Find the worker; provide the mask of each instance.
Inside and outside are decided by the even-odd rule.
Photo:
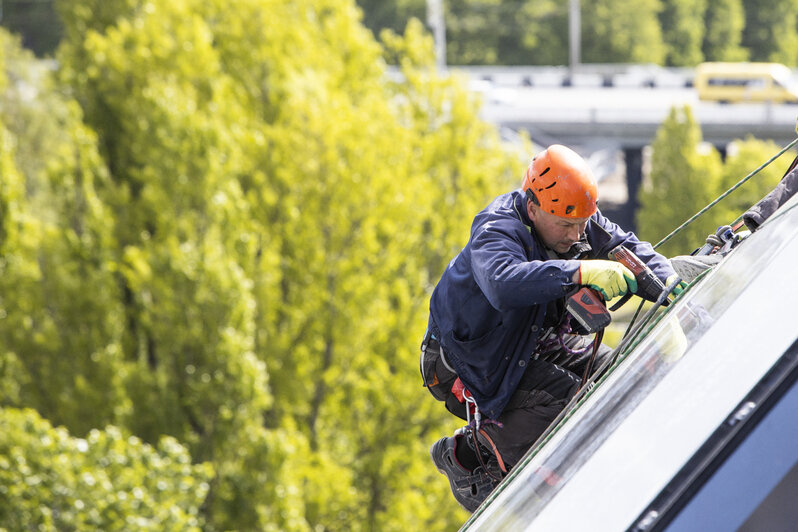
[[[592,352],[590,336],[579,335],[565,309],[566,298],[581,286],[590,286],[608,300],[637,290],[636,277],[622,264],[607,259],[609,251],[622,244],[645,262],[659,279],[667,283],[676,275],[668,260],[644,242],[603,216],[597,206],[597,183],[588,165],[576,152],[562,145],[553,145],[534,156],[526,171],[521,188],[497,197],[474,218],[468,243],[449,263],[431,296],[428,328],[422,342],[421,369],[425,387],[453,414],[471,423],[433,444],[429,452],[435,465],[448,478],[455,500],[472,513],[541,435],[579,389],[583,371]],[[596,348],[599,359],[611,351],[603,345]]]

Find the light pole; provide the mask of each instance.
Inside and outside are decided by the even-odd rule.
[[[433,33],[435,52],[436,65],[439,71],[446,71],[446,36],[443,0],[427,0],[427,22]]]
[[[570,76],[572,80],[580,61],[581,34],[580,5],[579,0],[569,0],[569,66]]]

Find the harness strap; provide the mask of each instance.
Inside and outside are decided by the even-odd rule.
[[[590,376],[597,354],[599,348],[604,334],[604,329],[600,329],[600,330],[596,332],[593,343],[593,348],[590,359],[589,359],[587,365],[586,363],[585,371],[582,378],[582,382],[577,392],[583,388],[586,384],[588,379]]]
[[[489,443],[492,450],[497,459],[500,468],[503,473],[507,473],[507,470],[502,458],[495,444],[486,431],[480,428],[479,434],[483,436],[487,441]]]

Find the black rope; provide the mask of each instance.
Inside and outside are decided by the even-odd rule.
[[[698,212],[689,219],[683,223],[659,242],[653,246],[655,250],[674,236],[718,203],[751,178],[793,146],[798,142],[798,138],[796,138],[767,161],[749,174]]]

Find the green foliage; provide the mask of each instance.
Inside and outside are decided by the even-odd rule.
[[[277,441],[260,422],[271,401],[264,352],[259,352],[257,287],[261,286],[259,264],[272,264],[278,249],[263,246],[261,234],[270,231],[257,225],[244,187],[251,186],[252,165],[243,154],[260,132],[251,123],[247,99],[225,67],[226,48],[217,48],[214,31],[218,18],[228,23],[247,21],[252,29],[266,17],[263,4],[248,3],[256,12],[247,12],[242,5],[234,20],[225,20],[218,4],[187,2],[149,2],[144,9],[123,10],[111,26],[102,18],[86,18],[84,2],[61,2],[69,36],[78,36],[80,27],[101,28],[64,43],[60,56],[65,66],[61,73],[85,107],[87,121],[98,131],[115,187],[105,198],[117,216],[115,255],[125,321],[123,349],[128,365],[124,386],[132,406],[123,420],[126,426],[149,442],[169,433],[188,445],[195,460],[209,460],[218,473],[205,506],[210,529],[266,528],[270,523],[284,529],[297,529],[297,498],[266,489],[240,490],[245,485],[261,485],[281,476],[279,468],[252,473],[247,465],[268,463],[272,454],[290,454],[292,436]],[[241,443],[274,441],[266,456],[259,445],[237,445]],[[271,305],[274,298],[267,295],[263,305]]]
[[[313,452],[306,491],[308,522],[335,530],[414,529],[434,522],[434,508],[450,507],[447,517],[458,515],[445,483],[427,462],[426,448],[438,435],[447,413],[417,386],[417,345],[424,326],[427,293],[423,291],[442,270],[442,259],[434,261],[435,271],[430,273],[428,259],[454,250],[466,234],[476,201],[482,204],[504,183],[494,167],[507,157],[496,152],[499,137],[477,119],[475,100],[457,83],[439,80],[432,70],[432,46],[417,23],[411,23],[404,38],[385,34],[389,52],[401,66],[407,82],[386,88],[382,69],[360,68],[357,76],[338,77],[339,68],[310,70],[320,54],[328,65],[337,65],[340,45],[350,50],[348,57],[364,65],[379,65],[379,49],[345,17],[330,19],[322,29],[302,28],[300,20],[273,30],[284,40],[297,41],[294,31],[316,32],[312,50],[303,50],[304,40],[296,42],[297,54],[279,63],[286,73],[273,89],[282,95],[261,115],[275,118],[266,130],[269,151],[252,153],[271,189],[278,191],[280,202],[260,213],[280,251],[278,297],[285,306],[265,310],[259,328],[270,342],[266,351],[275,400],[270,419],[295,421],[307,436]],[[406,496],[437,482],[437,505],[429,506],[427,498]],[[416,426],[407,419],[424,413],[428,422]],[[441,225],[457,222],[461,230],[452,234]],[[268,50],[251,52],[250,58],[267,57]],[[438,216],[441,207],[453,209],[448,216]],[[290,10],[277,20],[290,20]],[[447,526],[455,526],[459,519],[454,516]]]
[[[701,143],[700,130],[692,117],[689,107],[673,110],[658,132],[653,148],[650,182],[645,183],[640,193],[641,208],[638,212],[639,235],[653,243],[657,242],[763,165],[781,149],[774,143],[750,138],[730,144],[728,157],[722,165],[715,149]],[[757,172],[736,189],[674,236],[658,250],[667,256],[689,253],[703,244],[707,235],[714,234],[718,227],[731,224],[776,186],[794,157],[794,153],[787,152]]]
[[[520,2],[512,0],[466,0],[462,2],[445,2],[448,62],[452,64],[521,64],[532,65],[565,64],[568,60],[568,3],[545,0]]]
[[[418,385],[417,346],[424,329],[429,291],[451,255],[464,243],[473,214],[495,195],[518,183],[524,160],[503,150],[497,132],[478,119],[478,101],[455,79],[440,79],[434,71],[431,41],[417,22],[410,23],[404,37],[386,33],[384,48],[361,26],[355,4],[321,0],[286,2],[243,1],[233,10],[224,2],[87,3],[59,1],[67,37],[59,53],[58,78],[81,105],[82,114],[62,96],[70,122],[85,120],[85,135],[61,137],[63,156],[44,173],[13,164],[24,159],[14,145],[7,150],[9,168],[18,168],[18,197],[26,184],[42,181],[29,203],[48,205],[47,219],[30,218],[43,232],[53,220],[53,239],[87,243],[79,254],[58,248],[61,269],[52,273],[65,303],[49,309],[42,299],[33,301],[52,322],[48,348],[29,360],[62,359],[61,376],[30,372],[17,354],[35,349],[19,338],[0,363],[3,396],[82,432],[112,420],[151,444],[167,434],[185,444],[195,462],[207,462],[215,472],[202,508],[207,530],[370,530],[451,529],[465,518],[451,497],[447,482],[429,465],[427,446],[456,426],[450,415]],[[81,396],[64,384],[58,401],[36,400],[38,391],[24,386],[59,380],[103,381],[115,396]],[[42,277],[35,257],[43,237],[13,251],[26,259],[31,277],[9,308]],[[400,63],[405,83],[386,82],[383,55]],[[83,355],[114,370],[105,377],[81,365],[65,368]],[[102,294],[64,278],[67,271],[95,279]],[[61,322],[76,326],[74,343],[55,341]],[[76,339],[104,340],[105,357]],[[69,315],[68,296],[83,308]],[[69,235],[78,219],[81,237]],[[25,203],[21,216],[34,210]]]
[[[795,57],[796,7],[793,0],[783,1],[726,0],[693,2],[688,0],[647,0],[640,2],[625,0],[600,0],[580,3],[581,35],[581,60],[586,63],[651,63],[672,66],[693,66],[704,60],[729,61],[755,60],[784,62],[789,65],[798,64]],[[548,0],[466,0],[457,2],[445,2],[448,63],[452,65],[564,65],[569,63],[568,3]],[[418,0],[358,0],[367,26],[377,35],[382,28],[398,31],[412,16],[426,21],[425,5]]]
[[[201,530],[204,524],[199,509],[207,494],[212,472],[207,464],[193,464],[185,448],[172,438],[163,438],[155,448],[114,427],[90,431],[85,439],[71,437],[65,428],[55,428],[34,411],[0,407],[0,530],[93,530],[116,531],[147,530]]]
[[[701,132],[689,107],[673,108],[660,128],[653,144],[650,178],[641,188],[639,195],[640,207],[637,216],[638,233],[640,237],[653,243],[657,243],[679,225],[691,217],[714,199],[720,187],[722,167],[720,157],[715,149],[701,144]],[[702,244],[707,234],[715,232],[715,226],[706,218],[699,218],[657,249],[667,256],[690,253]]]
[[[660,8],[659,0],[603,0],[581,3],[582,31],[582,61],[588,63],[629,63],[633,62],[661,64],[665,57],[665,49],[657,15]]]
[[[386,30],[378,43],[363,25],[353,0],[240,0],[233,9],[222,0],[58,0],[66,31],[54,77],[20,50],[18,41],[0,32],[0,407],[0,460],[21,456],[47,479],[31,486],[21,468],[0,467],[0,513],[14,529],[42,524],[45,529],[122,528],[233,530],[450,530],[467,517],[451,498],[448,483],[429,463],[428,446],[459,423],[419,385],[417,349],[426,324],[429,293],[452,255],[466,242],[473,215],[499,193],[518,186],[531,149],[527,141],[518,152],[507,152],[494,128],[478,119],[479,100],[455,77],[442,77],[435,71],[431,40],[418,20],[410,20],[402,35]],[[675,175],[684,188],[702,177],[708,190],[721,178],[717,155],[698,156],[699,133],[687,110],[673,113],[655,145],[648,213],[663,215],[647,227],[669,227],[706,203],[703,191],[684,192],[664,209],[656,202],[675,196],[657,183]],[[500,32],[495,45],[548,61],[542,50],[563,36],[564,13],[556,2],[525,2],[519,13],[528,25]],[[645,46],[660,54],[649,31],[613,42],[613,53]],[[601,11],[607,33],[622,19],[642,27],[657,9],[651,2],[632,20]],[[388,62],[399,66],[402,82],[386,75]],[[29,407],[61,429],[13,407]],[[619,0],[590,8],[619,8]]]
[[[665,61],[666,66],[690,66],[698,64],[703,60],[702,47],[705,32],[704,19],[704,14],[707,8],[707,0],[662,0],[663,8],[660,14],[660,20],[663,37],[667,50]]]
[[[96,151],[94,134],[83,125],[78,107],[50,89],[49,71],[33,61],[4,33],[1,39],[8,79],[14,80],[0,96],[0,119],[5,127],[2,132],[2,240],[0,244],[0,314],[0,342],[8,370],[15,374],[15,393],[5,396],[6,404],[26,404],[46,413],[50,419],[83,435],[91,427],[113,422],[125,405],[119,384],[121,374],[119,342],[121,308],[113,302],[116,292],[109,259],[110,236],[108,223],[111,215],[98,196],[107,183],[107,175]]]
[[[753,205],[775,188],[783,176],[795,156],[794,152],[788,151],[751,177],[715,207],[712,212],[712,219],[717,226],[729,224],[738,218]],[[763,141],[750,137],[744,140],[736,141],[730,148],[723,169],[720,185],[721,193],[731,188],[754,171],[780,151],[781,147],[770,141]]]
[[[394,87],[400,94],[398,101],[406,103],[401,108],[400,122],[415,134],[410,136],[406,162],[411,165],[408,173],[420,177],[422,182],[413,201],[416,207],[413,219],[422,229],[423,238],[417,243],[409,243],[411,248],[417,245],[424,246],[424,250],[416,255],[426,262],[425,273],[434,284],[450,259],[466,242],[474,214],[483,208],[497,194],[519,186],[532,149],[528,143],[523,144],[518,153],[506,154],[494,129],[478,119],[478,100],[456,79],[443,80],[430,76],[427,69],[431,67],[431,42],[427,39],[421,42],[420,27],[410,25],[403,41],[390,33],[383,36],[387,53],[403,58],[399,62],[407,82]],[[414,58],[413,50],[428,50],[421,58]]]
[[[9,270],[9,262],[14,265],[27,262],[26,257],[8,253],[8,248],[17,248],[21,241],[20,233],[30,234],[32,228],[19,203],[24,196],[24,180],[14,162],[14,146],[15,138],[3,126],[0,130],[0,186],[0,254],[0,273],[5,274]],[[17,353],[5,347],[0,352],[0,405],[21,404],[23,395],[21,390],[30,385],[25,368]],[[3,297],[0,315],[4,321],[8,316],[5,302],[7,298]],[[5,279],[4,275],[0,279]]]
[[[744,0],[744,5],[746,21],[743,33],[743,45],[750,50],[750,58],[754,61],[770,61],[781,62],[791,66],[798,64],[798,0]]]
[[[773,60],[795,65],[796,33],[794,0],[718,0],[707,3],[706,9],[690,9],[690,4],[668,0],[646,0],[637,4],[624,0],[600,0],[581,3],[582,41],[581,58],[588,63],[636,62],[681,65],[690,57],[716,61]],[[568,62],[568,40],[567,3],[548,0],[461,0],[457,2],[445,1],[449,64],[562,65]],[[52,54],[65,31],[50,1],[20,0],[4,4],[2,22],[4,27],[22,36],[23,44],[40,56]],[[427,2],[423,0],[357,0],[364,25],[378,36],[384,28],[400,33],[411,19],[427,21]],[[91,1],[85,3],[70,31],[80,36],[90,30],[102,31],[122,14],[129,15],[145,6],[131,0]],[[662,27],[651,19],[661,12],[664,16]],[[741,32],[744,28],[746,39],[741,43]]]
[[[52,1],[30,0],[18,0],[11,2],[2,2],[0,15],[0,24],[8,31],[20,35],[23,45],[40,57],[50,55],[57,46],[62,36],[62,27],[54,9]]]
[[[741,46],[743,29],[745,25],[745,17],[742,0],[716,0],[708,3],[705,15],[706,30],[702,50],[704,57],[707,61],[745,61],[749,54],[748,50]]]
[[[363,24],[372,31],[376,38],[385,28],[397,33],[402,32],[411,18],[426,21],[427,15],[427,0],[397,0],[393,1],[377,0],[357,0],[358,5],[363,11]]]

